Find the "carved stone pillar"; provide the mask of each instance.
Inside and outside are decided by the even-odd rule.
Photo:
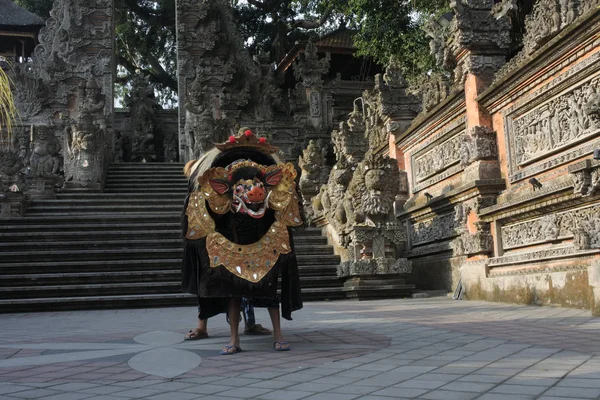
[[[309,111],[308,118],[312,126],[316,129],[320,129],[328,124],[325,108],[323,88],[323,77],[329,70],[330,55],[327,53],[325,58],[319,58],[317,54],[317,48],[310,40],[306,47],[303,55],[294,67],[294,74],[296,78],[302,82],[306,95],[306,100],[309,106]]]

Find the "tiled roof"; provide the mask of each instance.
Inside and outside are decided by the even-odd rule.
[[[342,28],[335,31],[320,38],[315,44],[317,48],[322,47],[334,48],[343,49],[350,49],[354,50],[356,49],[353,43],[353,37],[355,33],[354,31]]]
[[[0,0],[0,26],[22,27],[29,26],[44,26],[44,21],[40,17],[26,10],[9,0]]]

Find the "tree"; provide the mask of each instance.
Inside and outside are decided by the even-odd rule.
[[[269,52],[272,62],[279,62],[295,44],[343,26],[357,30],[355,41],[359,55],[369,56],[381,64],[385,64],[393,55],[399,60],[407,78],[417,76],[436,67],[429,53],[428,40],[420,27],[423,22],[448,10],[448,0],[413,0],[409,1],[391,0],[230,0],[239,25],[240,32],[250,53]],[[155,88],[162,105],[170,98],[175,98],[177,90],[176,65],[175,0],[115,0],[116,28],[117,81],[116,94],[123,97],[128,93],[129,83],[137,72],[147,76]],[[53,0],[17,0],[18,4],[43,17],[48,17]]]

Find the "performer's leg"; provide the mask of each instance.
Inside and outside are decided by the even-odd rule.
[[[228,313],[230,325],[230,340],[229,344],[222,349],[221,354],[234,354],[240,350],[239,327],[240,320],[241,302],[241,298],[232,298],[228,300]]]
[[[283,351],[291,349],[289,343],[284,340],[281,329],[279,307],[269,307],[268,310],[273,326],[273,333],[275,342],[274,343],[274,349],[277,351]]]
[[[198,318],[198,322],[196,328],[190,330],[184,337],[185,340],[196,340],[206,338],[208,337],[207,328],[207,319],[202,319]],[[198,305],[198,316],[200,313],[200,305]],[[200,302],[199,298],[197,302]]]

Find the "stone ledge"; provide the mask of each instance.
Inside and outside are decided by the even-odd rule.
[[[406,216],[409,216],[421,210],[425,210],[430,209],[427,211],[434,213],[441,208],[446,207],[450,204],[452,204],[452,197],[455,197],[463,193],[475,189],[479,191],[472,196],[473,197],[482,194],[495,194],[507,187],[504,179],[489,179],[485,180],[478,180],[467,183],[440,195],[435,197],[427,203],[414,206],[401,211],[402,212],[396,214],[396,218],[400,219]]]

